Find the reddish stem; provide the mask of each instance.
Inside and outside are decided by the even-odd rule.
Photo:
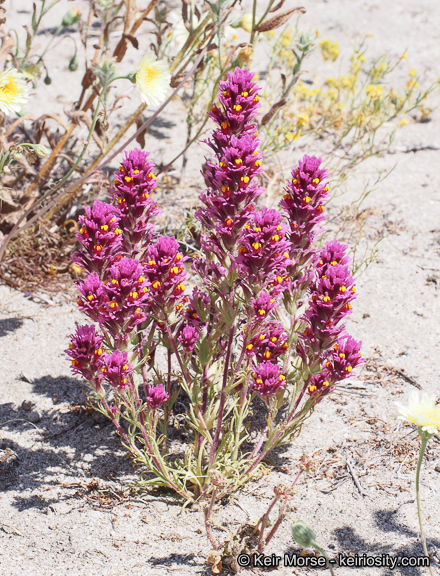
[[[166,451],[167,445],[167,433],[168,429],[169,411],[169,407],[167,403],[164,408],[164,439],[162,447],[162,455],[164,455]],[[168,348],[167,352],[168,368],[166,391],[170,397],[171,385],[171,352]]]
[[[281,510],[277,521],[272,529],[263,545],[264,531],[266,527],[270,512],[277,501],[279,500],[280,496],[276,495],[263,518],[259,539],[258,547],[258,551],[261,552],[265,549],[264,548],[269,542],[272,538],[280,525],[282,520],[285,516],[285,508],[287,503],[287,499]],[[291,488],[293,488],[299,479],[302,473],[302,470],[300,470],[291,485]]]
[[[235,327],[236,326],[232,326],[230,330],[228,345],[225,361],[225,365],[224,370],[222,387],[217,425],[215,435],[211,449],[209,468],[212,468],[214,463],[215,455],[218,446],[222,425],[224,413],[224,409],[226,397],[226,392],[225,392],[228,379],[229,364]]]
[[[262,552],[264,548],[263,544],[264,530],[265,530],[270,513],[277,502],[280,496],[276,495],[272,501],[263,517],[261,526],[260,531],[258,545],[258,552]]]
[[[210,501],[209,506],[205,508],[204,514],[205,518],[205,527],[207,535],[215,551],[219,549],[218,545],[215,539],[210,523],[210,519],[213,506],[214,505],[217,488],[215,485],[213,491]]]

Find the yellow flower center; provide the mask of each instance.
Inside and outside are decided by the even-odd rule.
[[[5,100],[3,101],[11,100],[16,97],[19,93],[19,89],[16,83],[13,78],[9,78],[0,88],[0,99]]]

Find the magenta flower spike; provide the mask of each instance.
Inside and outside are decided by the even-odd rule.
[[[80,229],[76,236],[81,245],[81,250],[73,255],[73,260],[89,272],[97,272],[101,277],[106,265],[121,248],[121,229],[119,226],[119,218],[113,206],[103,202],[95,201],[92,207],[85,206],[85,216],[79,216]]]
[[[119,390],[123,390],[129,388],[133,385],[131,377],[133,366],[127,360],[128,356],[127,352],[121,352],[120,350],[116,350],[110,354],[104,354],[102,358],[102,366],[101,370],[103,379],[113,387]]]
[[[254,336],[250,340],[246,347],[246,354],[249,356],[256,356],[258,361],[270,360],[273,362],[280,356],[285,354],[288,347],[288,336],[280,322],[271,322],[262,325],[262,329]]]
[[[284,197],[280,205],[287,215],[290,226],[290,233],[289,238],[295,249],[295,254],[299,256],[300,264],[305,263],[310,257],[309,248],[322,230],[319,225],[325,218],[323,212],[329,197],[326,180],[330,174],[325,170],[320,168],[321,159],[314,156],[310,157],[306,155],[299,161],[298,168],[291,170],[291,180],[286,188]]]
[[[77,302],[79,310],[87,314],[91,320],[97,322],[104,307],[108,301],[108,297],[106,291],[106,287],[104,283],[99,277],[97,273],[93,272],[86,277],[84,281],[78,282],[77,286],[80,296]]]
[[[243,276],[249,285],[253,287],[253,291],[258,294],[262,290],[267,290],[272,295],[280,293],[289,286],[289,277],[287,273],[287,268],[293,262],[290,258],[291,243],[285,238],[288,231],[287,226],[281,222],[282,216],[277,210],[264,208],[260,211],[254,212],[243,229],[239,237],[240,246],[237,261]]]
[[[67,355],[71,358],[71,366],[73,374],[78,374],[94,383],[95,388],[98,393],[104,393],[100,383],[100,375],[99,368],[102,364],[103,346],[103,339],[101,335],[97,333],[94,325],[77,326],[75,334],[71,335],[71,343],[66,351]]]
[[[197,209],[196,216],[207,230],[211,232],[211,236],[204,235],[201,240],[206,249],[216,253],[222,263],[223,250],[235,247],[237,235],[247,220],[247,215],[255,209],[254,201],[264,190],[253,178],[262,171],[262,155],[258,149],[259,143],[255,117],[260,106],[258,93],[260,89],[253,81],[254,73],[236,68],[234,73],[228,73],[228,79],[220,83],[219,94],[219,105],[213,105],[210,116],[219,126],[213,133],[211,139],[206,142],[215,154],[215,161],[207,160],[203,172],[208,189],[200,198],[206,208]]]
[[[161,407],[169,398],[169,394],[163,388],[162,384],[159,384],[155,386],[148,386],[146,396],[146,400],[147,404],[151,410],[155,410]]]
[[[144,273],[149,282],[150,290],[150,303],[151,309],[158,313],[165,310],[170,312],[178,300],[183,298],[185,290],[185,286],[183,282],[186,277],[186,271],[183,263],[188,259],[179,252],[179,245],[174,237],[162,236],[157,239],[156,243],[150,246],[147,251],[144,263]]]
[[[327,360],[325,365],[326,369],[331,375],[331,377],[334,382],[342,380],[351,376],[354,369],[365,362],[360,351],[363,342],[357,341],[347,334],[345,334],[334,344],[332,352],[327,356]]]
[[[268,362],[263,362],[257,365],[252,375],[253,379],[252,384],[252,388],[256,393],[264,398],[269,398],[277,395],[278,392],[285,387],[285,376],[281,372],[281,368],[276,364],[266,361]]]
[[[179,335],[177,339],[181,343],[183,350],[187,353],[192,352],[197,341],[199,337],[199,333],[196,328],[192,325],[187,325],[182,328]]]
[[[124,340],[133,329],[147,318],[149,306],[149,284],[144,274],[143,268],[139,261],[126,257],[122,257],[113,264],[108,271],[106,278],[106,291],[108,300],[100,312],[100,322],[103,323],[116,340]]]
[[[120,216],[121,225],[124,230],[123,241],[123,249],[133,254],[143,251],[151,241],[153,233],[153,227],[150,220],[161,212],[158,208],[151,196],[153,191],[157,184],[154,164],[148,160],[149,153],[136,149],[125,152],[125,158],[121,163],[119,170],[115,175],[114,186],[110,191],[111,196]]]

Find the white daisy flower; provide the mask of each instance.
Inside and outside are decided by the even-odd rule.
[[[9,116],[12,113],[20,113],[26,104],[28,99],[28,87],[24,75],[14,68],[12,68],[0,74],[0,111]]]
[[[146,104],[154,107],[158,106],[165,100],[171,79],[171,75],[167,63],[163,60],[157,60],[154,53],[151,50],[142,60],[138,68],[136,75],[136,82],[139,88],[141,100]]]
[[[423,431],[429,434],[437,434],[440,430],[440,406],[435,406],[435,397],[432,395],[423,394],[420,398],[417,391],[412,391],[409,396],[408,406],[400,403],[396,403],[398,407],[399,411],[397,418],[414,424]]]

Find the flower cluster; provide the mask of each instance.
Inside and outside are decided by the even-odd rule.
[[[249,356],[254,356],[260,361],[269,360],[274,361],[280,356],[286,353],[288,346],[288,336],[279,322],[271,322],[264,325],[264,331],[259,331],[251,338],[246,346],[246,354]]]
[[[128,361],[128,356],[127,352],[121,352],[120,350],[116,350],[110,354],[105,354],[103,358],[103,365],[101,370],[104,380],[108,382],[111,386],[121,390],[128,388],[133,385],[131,375],[133,371],[133,366]]]
[[[103,358],[103,339],[101,335],[97,333],[94,325],[86,325],[82,326],[78,326],[75,334],[71,335],[71,343],[66,351],[67,355],[71,358],[72,373],[81,375],[84,378],[93,382],[95,387],[98,392],[102,391],[100,384],[99,371]]]
[[[108,300],[106,293],[104,282],[101,280],[96,272],[93,272],[87,276],[84,281],[80,281],[77,285],[78,290],[80,293],[77,303],[80,311],[84,312],[91,320],[98,322],[101,311],[105,310],[104,306]]]
[[[351,301],[355,299],[356,288],[347,264],[340,264],[334,259],[334,243],[327,243],[318,254],[318,277],[311,287],[310,303],[305,315],[308,326],[304,334],[322,350],[328,349],[333,344],[343,331],[343,327],[340,323],[351,311]],[[348,262],[345,253],[346,247],[339,244],[339,261]]]
[[[78,307],[100,326],[110,347],[120,348],[127,346],[130,335],[137,326],[148,319],[154,280],[150,281],[151,266],[145,263],[145,254],[154,240],[153,226],[150,220],[160,212],[151,197],[156,183],[153,163],[148,160],[148,153],[135,149],[127,152],[114,179],[114,188],[110,190],[111,204],[96,200],[91,207],[85,207],[85,215],[79,218],[80,228],[77,237],[80,243],[80,250],[74,254],[74,260],[89,274],[77,284],[79,294]],[[111,354],[100,357],[100,366],[95,363],[84,365],[81,359],[70,355],[77,364],[72,367],[92,382],[106,382],[119,389],[130,386],[131,369],[126,357],[122,357],[119,349]],[[182,277],[180,268],[175,275],[179,283]],[[72,336],[72,350],[76,348],[76,336]],[[102,343],[102,336],[96,335]]]
[[[360,351],[362,343],[355,340],[350,335],[346,334],[335,343],[331,352],[327,357],[325,365],[326,371],[330,374],[332,382],[336,382],[344,379],[348,377],[354,368],[363,362]]]
[[[179,245],[174,237],[161,236],[157,239],[156,243],[149,246],[146,252],[144,271],[149,282],[151,293],[150,303],[151,309],[158,314],[163,311],[170,312],[175,302],[183,297],[185,289],[183,282],[186,276],[186,272],[183,263],[187,258],[182,255],[179,251]]]
[[[285,376],[281,374],[281,370],[279,366],[271,362],[260,362],[255,368],[255,370],[252,375],[253,379],[252,384],[252,389],[259,395],[264,398],[269,398],[277,395],[280,390],[284,388],[285,384]]]
[[[147,160],[150,153],[135,149],[125,153],[125,157],[122,161],[119,170],[115,175],[114,186],[110,191],[113,202],[117,207],[121,223],[124,233],[122,238],[124,251],[134,254],[142,251],[151,242],[153,225],[149,221],[161,212],[151,197],[153,191],[157,184],[157,178],[154,172],[155,166],[152,162]]]
[[[260,211],[255,211],[245,225],[239,237],[240,246],[237,261],[242,271],[242,275],[257,294],[264,288],[272,294],[277,294],[287,287],[289,277],[286,273],[288,267],[292,262],[289,256],[291,244],[286,238],[287,226],[281,222],[282,216],[277,210],[264,208]]]
[[[302,263],[306,262],[310,256],[309,248],[321,231],[319,224],[325,217],[323,214],[324,208],[329,196],[328,191],[329,189],[325,181],[329,175],[326,170],[320,169],[321,159],[314,156],[310,157],[306,155],[299,162],[299,166],[291,171],[291,178],[280,205],[284,210],[289,220],[290,230],[289,238],[295,248],[295,253],[301,256]]]
[[[146,319],[149,288],[142,265],[136,260],[124,256],[113,264],[108,271],[105,282],[105,287],[108,300],[101,311],[99,321],[107,326],[112,334],[120,333],[130,333],[135,326]]]
[[[258,93],[260,89],[253,81],[253,73],[236,68],[234,73],[228,73],[228,79],[220,83],[219,96],[219,106],[213,105],[210,116],[220,127],[213,132],[211,139],[206,142],[215,154],[215,161],[207,160],[203,172],[208,188],[207,192],[199,197],[206,207],[196,211],[196,216],[208,231],[212,232],[211,236],[203,235],[202,244],[207,250],[215,252],[221,262],[224,261],[223,253],[225,249],[229,251],[235,247],[237,235],[247,220],[247,214],[255,209],[253,202],[264,190],[252,179],[262,171],[262,156],[258,148],[260,143],[254,120],[257,111],[260,106]]]
[[[169,395],[164,389],[162,384],[159,384],[155,386],[148,386],[146,394],[146,401],[148,406],[151,410],[155,410],[159,408],[169,399]]]
[[[107,203],[96,200],[91,207],[85,206],[85,216],[79,216],[80,231],[76,234],[82,249],[74,254],[74,260],[84,268],[89,271],[95,271],[101,276],[105,267],[120,250],[121,246],[121,236],[122,232],[119,226],[119,218],[115,207]]]
[[[199,333],[196,327],[192,325],[187,325],[182,328],[178,337],[178,340],[181,344],[184,351],[188,353],[193,351],[195,345],[199,337]]]
[[[348,266],[349,260],[346,254],[347,247],[336,241],[326,243],[317,255],[316,264],[317,277],[311,288],[309,305],[304,316],[307,327],[301,335],[297,350],[299,355],[306,361],[316,365],[323,363],[322,372],[310,378],[309,389],[310,393],[349,377],[352,370],[363,362],[360,352],[361,344],[348,335],[342,322],[347,315],[351,313],[351,301],[355,299],[356,288]]]
[[[137,260],[126,257],[122,257],[114,262],[106,272],[104,281],[100,279],[96,273],[89,274],[84,281],[79,282],[78,289],[82,297],[78,301],[79,309],[87,313],[92,320],[100,323],[103,328],[112,335],[115,340],[125,340],[136,325],[142,322],[146,319],[148,311],[148,285],[142,265]]]

